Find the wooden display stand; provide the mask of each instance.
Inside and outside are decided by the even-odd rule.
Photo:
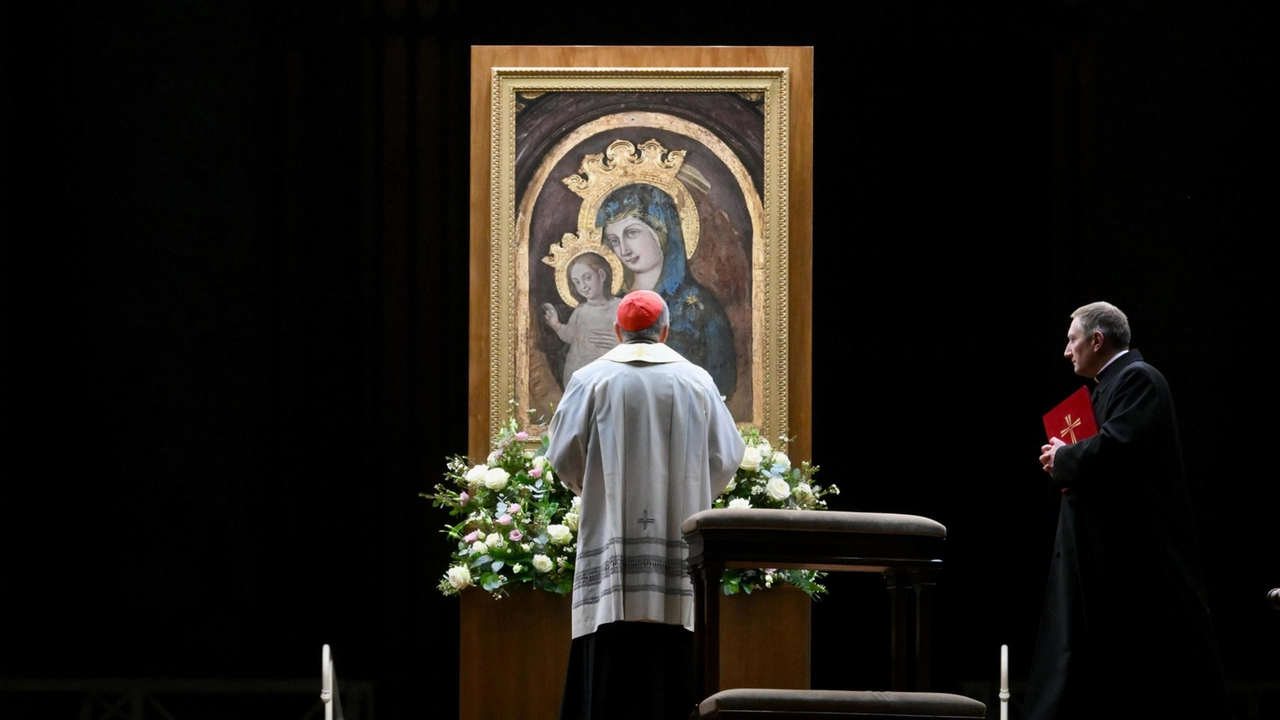
[[[460,632],[460,720],[485,720],[493,718],[523,718],[529,720],[555,720],[558,716],[571,639],[570,597],[516,586],[509,596],[495,601],[485,590],[469,589],[461,593]],[[721,688],[754,687],[808,689],[810,680],[810,635],[811,599],[801,591],[787,586],[761,592],[724,597],[721,606]]]
[[[751,252],[732,288],[751,288],[751,301],[741,303],[743,328],[751,327],[749,349],[739,350],[741,367],[751,367],[752,403],[737,420],[754,424],[764,435],[793,437],[787,451],[797,457],[810,458],[812,305],[813,48],[803,47],[478,46],[472,48],[471,105],[469,393],[469,456],[484,457],[511,401],[532,409],[540,352],[528,341],[544,295],[536,293],[549,249],[580,226],[575,219],[587,201],[553,195],[581,161],[637,127],[645,130],[628,142],[640,142],[666,134],[680,150],[703,148],[681,160],[704,177],[722,177],[715,200],[703,205],[709,228],[723,222],[751,238]],[[460,632],[460,717],[464,720],[499,718],[550,720],[557,718],[571,641],[570,599],[521,587],[497,602],[481,589],[462,592]],[[720,607],[721,687],[809,688],[811,600],[801,590],[778,588],[754,594],[726,597]],[[556,107],[578,111],[543,135],[518,134],[520,113],[529,118],[529,101],[560,93],[583,95]],[[750,122],[731,121],[702,107],[722,94],[760,105]],[[699,257],[718,268],[737,261],[727,230],[706,235]],[[541,214],[568,207],[568,220]],[[546,203],[539,203],[536,188],[548,188]],[[528,198],[527,214],[518,212]]]

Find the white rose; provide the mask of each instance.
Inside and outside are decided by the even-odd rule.
[[[460,590],[472,585],[472,579],[468,568],[464,566],[455,566],[448,569],[447,576],[448,582],[456,589]]]
[[[468,485],[473,488],[477,487],[481,482],[489,469],[487,465],[481,464],[473,467],[466,473],[465,478]]]
[[[523,566],[519,563],[517,563],[512,566],[512,571],[517,574],[523,571]]]
[[[785,469],[791,469],[791,462],[786,454],[782,452],[778,452],[773,455],[773,462],[778,465],[780,465]]]
[[[734,498],[728,503],[728,507],[732,509],[745,509],[751,507],[750,502],[744,498]]]
[[[547,465],[547,462],[544,456],[538,456],[533,458],[532,463],[533,466],[540,469],[544,469]]]
[[[486,553],[490,550],[484,541],[478,541],[472,544],[471,550],[472,554],[478,556]]]
[[[510,476],[506,471],[500,468],[491,468],[484,474],[483,481],[486,488],[496,491],[500,491],[506,487]]]
[[[722,494],[732,492],[736,487],[736,478],[730,480],[729,484],[726,487]]]
[[[786,481],[781,478],[773,478],[766,484],[766,492],[770,498],[776,501],[780,501],[784,500],[791,495],[791,491]]]
[[[578,513],[574,512],[570,512],[565,515],[564,524],[572,530],[577,532],[580,517]]]
[[[762,455],[758,449],[749,445],[745,450],[744,455],[739,467],[744,470],[751,471],[758,469],[762,459]]]
[[[546,531],[548,536],[553,543],[563,545],[570,543],[572,540],[572,531],[568,526],[560,524],[554,524],[547,527]]]
[[[485,539],[485,543],[491,548],[503,547],[504,541],[501,535],[497,533],[490,533]]]
[[[766,440],[763,441],[757,446],[762,455],[769,455],[772,451],[772,447],[769,442]]]
[[[532,543],[522,543],[521,546],[522,550],[529,553],[532,549]]]
[[[532,565],[534,569],[540,572],[547,572],[551,570],[553,566],[552,561],[546,555],[538,554],[533,556],[532,561]]]

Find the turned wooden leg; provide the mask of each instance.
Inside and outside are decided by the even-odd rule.
[[[915,690],[920,691],[929,691],[932,685],[933,647],[933,620],[935,595],[937,582],[936,573],[917,575],[914,587],[916,616],[915,621]]]
[[[694,591],[695,654],[694,661],[696,686],[702,690],[702,700],[719,691],[720,678],[719,643],[719,623],[720,580],[724,570],[724,564],[710,563],[692,566],[690,570]]]
[[[911,629],[911,589],[909,581],[896,570],[890,569],[883,572],[890,597],[891,611],[891,689],[895,691],[906,691],[910,689],[911,647],[912,642]]]

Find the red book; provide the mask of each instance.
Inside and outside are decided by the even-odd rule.
[[[1091,437],[1098,432],[1087,387],[1082,387],[1043,417],[1044,424],[1048,438],[1056,437],[1069,444]]]

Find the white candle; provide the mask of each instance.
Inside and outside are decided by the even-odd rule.
[[[1007,645],[1002,645],[1001,652],[1001,685],[999,693],[1000,703],[1000,720],[1008,720],[1008,703],[1010,696],[1008,689],[1008,680],[1007,676],[1008,668],[1008,650]]]
[[[1008,649],[1007,645],[1002,645],[1001,654],[1001,689],[1008,689]]]

